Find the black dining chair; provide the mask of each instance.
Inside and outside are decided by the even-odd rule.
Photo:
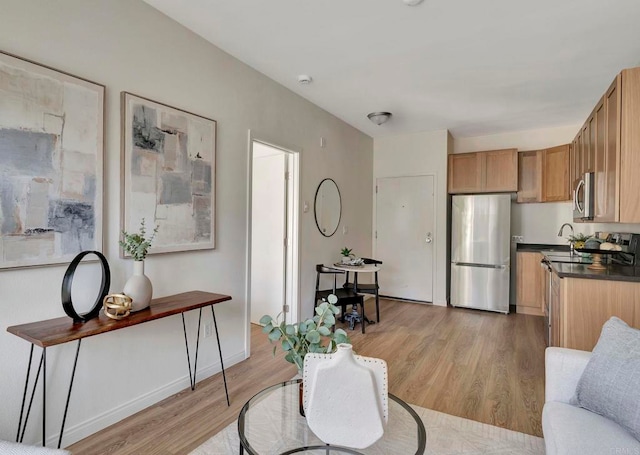
[[[334,294],[339,301],[335,305],[341,307],[341,321],[349,321],[349,328],[353,330],[357,322],[361,322],[361,330],[364,335],[365,331],[364,298],[352,289],[337,287],[337,276],[346,274],[346,272],[319,264],[316,267],[317,276],[316,279],[314,311],[319,302],[327,299],[329,295]],[[333,275],[333,287],[329,289],[320,290],[320,279],[322,275]],[[352,309],[351,313],[346,314],[346,309],[347,305],[351,305]],[[357,305],[361,306],[362,316],[357,311]]]
[[[357,282],[357,289],[354,292],[361,294],[366,294],[375,295],[376,317],[376,322],[380,323],[379,308],[379,292],[378,273],[377,270],[374,274],[374,283],[359,283],[356,278],[353,282],[349,282],[349,272],[346,272],[346,279],[343,288],[354,289]],[[375,265],[381,265],[382,261],[369,258],[361,258],[364,264]]]

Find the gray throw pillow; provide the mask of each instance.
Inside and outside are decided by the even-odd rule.
[[[578,383],[573,401],[579,406],[610,419],[627,429],[636,439],[640,440],[640,331],[629,327],[625,322],[613,316],[604,325],[599,339],[594,349],[591,357]]]

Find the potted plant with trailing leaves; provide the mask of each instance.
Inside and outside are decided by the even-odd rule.
[[[127,281],[124,286],[123,293],[132,299],[132,304],[131,311],[138,311],[148,307],[152,297],[152,285],[150,280],[144,273],[144,261],[159,229],[159,225],[155,227],[151,235],[147,239],[146,234],[145,220],[143,217],[139,231],[135,233],[129,233],[123,230],[122,233],[122,239],[119,243],[125,253],[133,257],[134,261],[133,275]]]
[[[336,351],[338,343],[351,343],[347,334],[343,329],[330,330],[336,324],[336,316],[340,311],[335,305],[339,299],[333,294],[316,307],[314,317],[295,324],[287,324],[283,321],[279,321],[279,316],[275,319],[268,315],[262,317],[259,322],[264,325],[263,332],[267,334],[271,343],[280,343],[281,347],[285,353],[285,361],[295,364],[301,376],[303,372],[305,355],[309,353],[332,353]],[[300,413],[304,415],[302,400],[302,383],[300,383]],[[275,356],[277,344],[272,351]]]

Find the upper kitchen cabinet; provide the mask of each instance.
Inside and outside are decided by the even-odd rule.
[[[517,149],[508,149],[504,150],[483,152],[486,161],[485,172],[485,179],[484,192],[516,192],[518,188],[518,174]]]
[[[567,144],[543,150],[519,152],[519,185],[517,199],[518,203],[537,202],[554,202],[570,200],[571,176],[570,144]]]
[[[518,168],[517,149],[507,149],[502,150],[457,154],[449,155],[448,164],[448,190],[450,194],[489,193],[498,192],[516,192],[518,188]]]
[[[602,155],[596,158],[596,187],[603,191],[596,191],[595,220],[602,222],[611,222],[618,220],[619,208],[619,199],[617,195],[617,190],[620,156],[620,132],[621,126],[619,121],[621,101],[621,75],[618,75],[605,94],[601,103],[604,114],[604,131]]]
[[[619,222],[624,223],[640,223],[640,181],[638,177],[640,170],[640,67],[628,70],[623,70],[621,77],[621,108],[619,112],[620,130],[620,162],[617,168],[620,181],[618,187],[619,209]]]
[[[482,174],[482,167],[481,158],[478,153],[449,154],[448,161],[448,187],[451,194],[480,192],[482,187],[484,178]]]
[[[544,150],[542,162],[542,196],[543,202],[548,202],[567,201],[571,200],[570,189],[570,145],[566,144]]]
[[[638,176],[640,169],[640,86],[640,67],[622,71],[615,79],[598,103],[573,142],[574,146],[572,153],[572,177],[574,190],[584,172],[594,172],[594,222],[640,223],[640,180]]]
[[[518,169],[519,167],[517,203],[538,202],[542,202],[542,151],[527,151],[518,153]]]

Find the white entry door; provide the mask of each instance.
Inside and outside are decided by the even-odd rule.
[[[376,250],[375,257],[383,262],[383,268],[380,273],[380,294],[385,296],[427,302],[432,302],[433,296],[434,215],[434,176],[415,176],[408,177],[378,178],[376,184],[376,231],[375,236]]]

